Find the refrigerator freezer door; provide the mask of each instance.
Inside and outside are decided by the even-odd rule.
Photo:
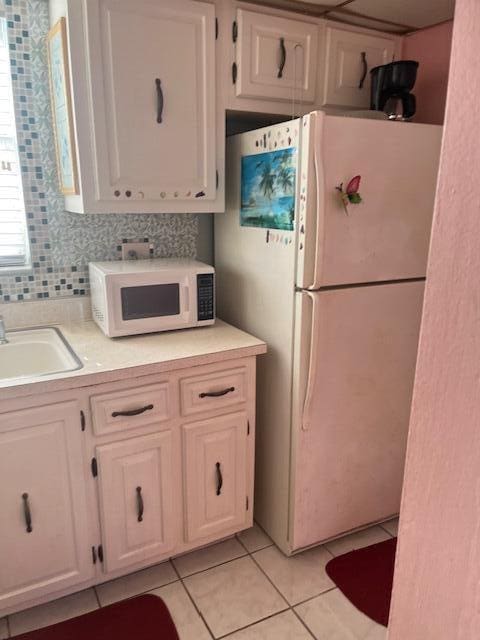
[[[323,291],[311,294],[297,293],[296,368],[293,381],[300,381],[294,389],[294,419],[290,539],[293,550],[312,545],[395,514],[399,509],[408,426],[424,287],[424,282],[410,282]],[[304,379],[310,365],[311,380]]]
[[[305,240],[303,248],[299,243],[299,265],[297,283],[302,288],[316,288],[333,285],[405,279],[425,276],[441,141],[442,127],[430,125],[384,121],[326,115],[322,112],[316,112],[308,116],[311,135],[306,137],[304,151],[310,159],[308,172],[302,172],[303,181],[311,181],[308,173],[315,172],[315,188],[305,188],[304,217]],[[343,189],[355,175],[361,175],[360,192],[363,201],[359,204],[349,204],[345,210],[337,186],[343,185]]]

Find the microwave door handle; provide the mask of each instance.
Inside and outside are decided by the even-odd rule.
[[[184,308],[187,313],[190,311],[190,302],[189,287],[187,284],[184,288]]]

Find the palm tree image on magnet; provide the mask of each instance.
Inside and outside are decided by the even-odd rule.
[[[284,230],[293,230],[295,210],[296,156],[296,148],[289,148],[269,152],[241,157],[241,198],[240,221],[241,226],[257,227]]]

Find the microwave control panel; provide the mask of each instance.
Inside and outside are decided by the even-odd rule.
[[[197,274],[197,290],[198,312],[198,321],[214,320],[214,273],[208,273],[206,274]]]

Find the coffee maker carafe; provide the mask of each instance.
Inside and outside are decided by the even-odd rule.
[[[413,117],[416,111],[416,97],[411,92],[415,84],[419,63],[415,61],[397,61],[376,67],[371,70],[371,109],[385,112],[390,119],[408,120]],[[403,110],[398,114],[399,102]]]

